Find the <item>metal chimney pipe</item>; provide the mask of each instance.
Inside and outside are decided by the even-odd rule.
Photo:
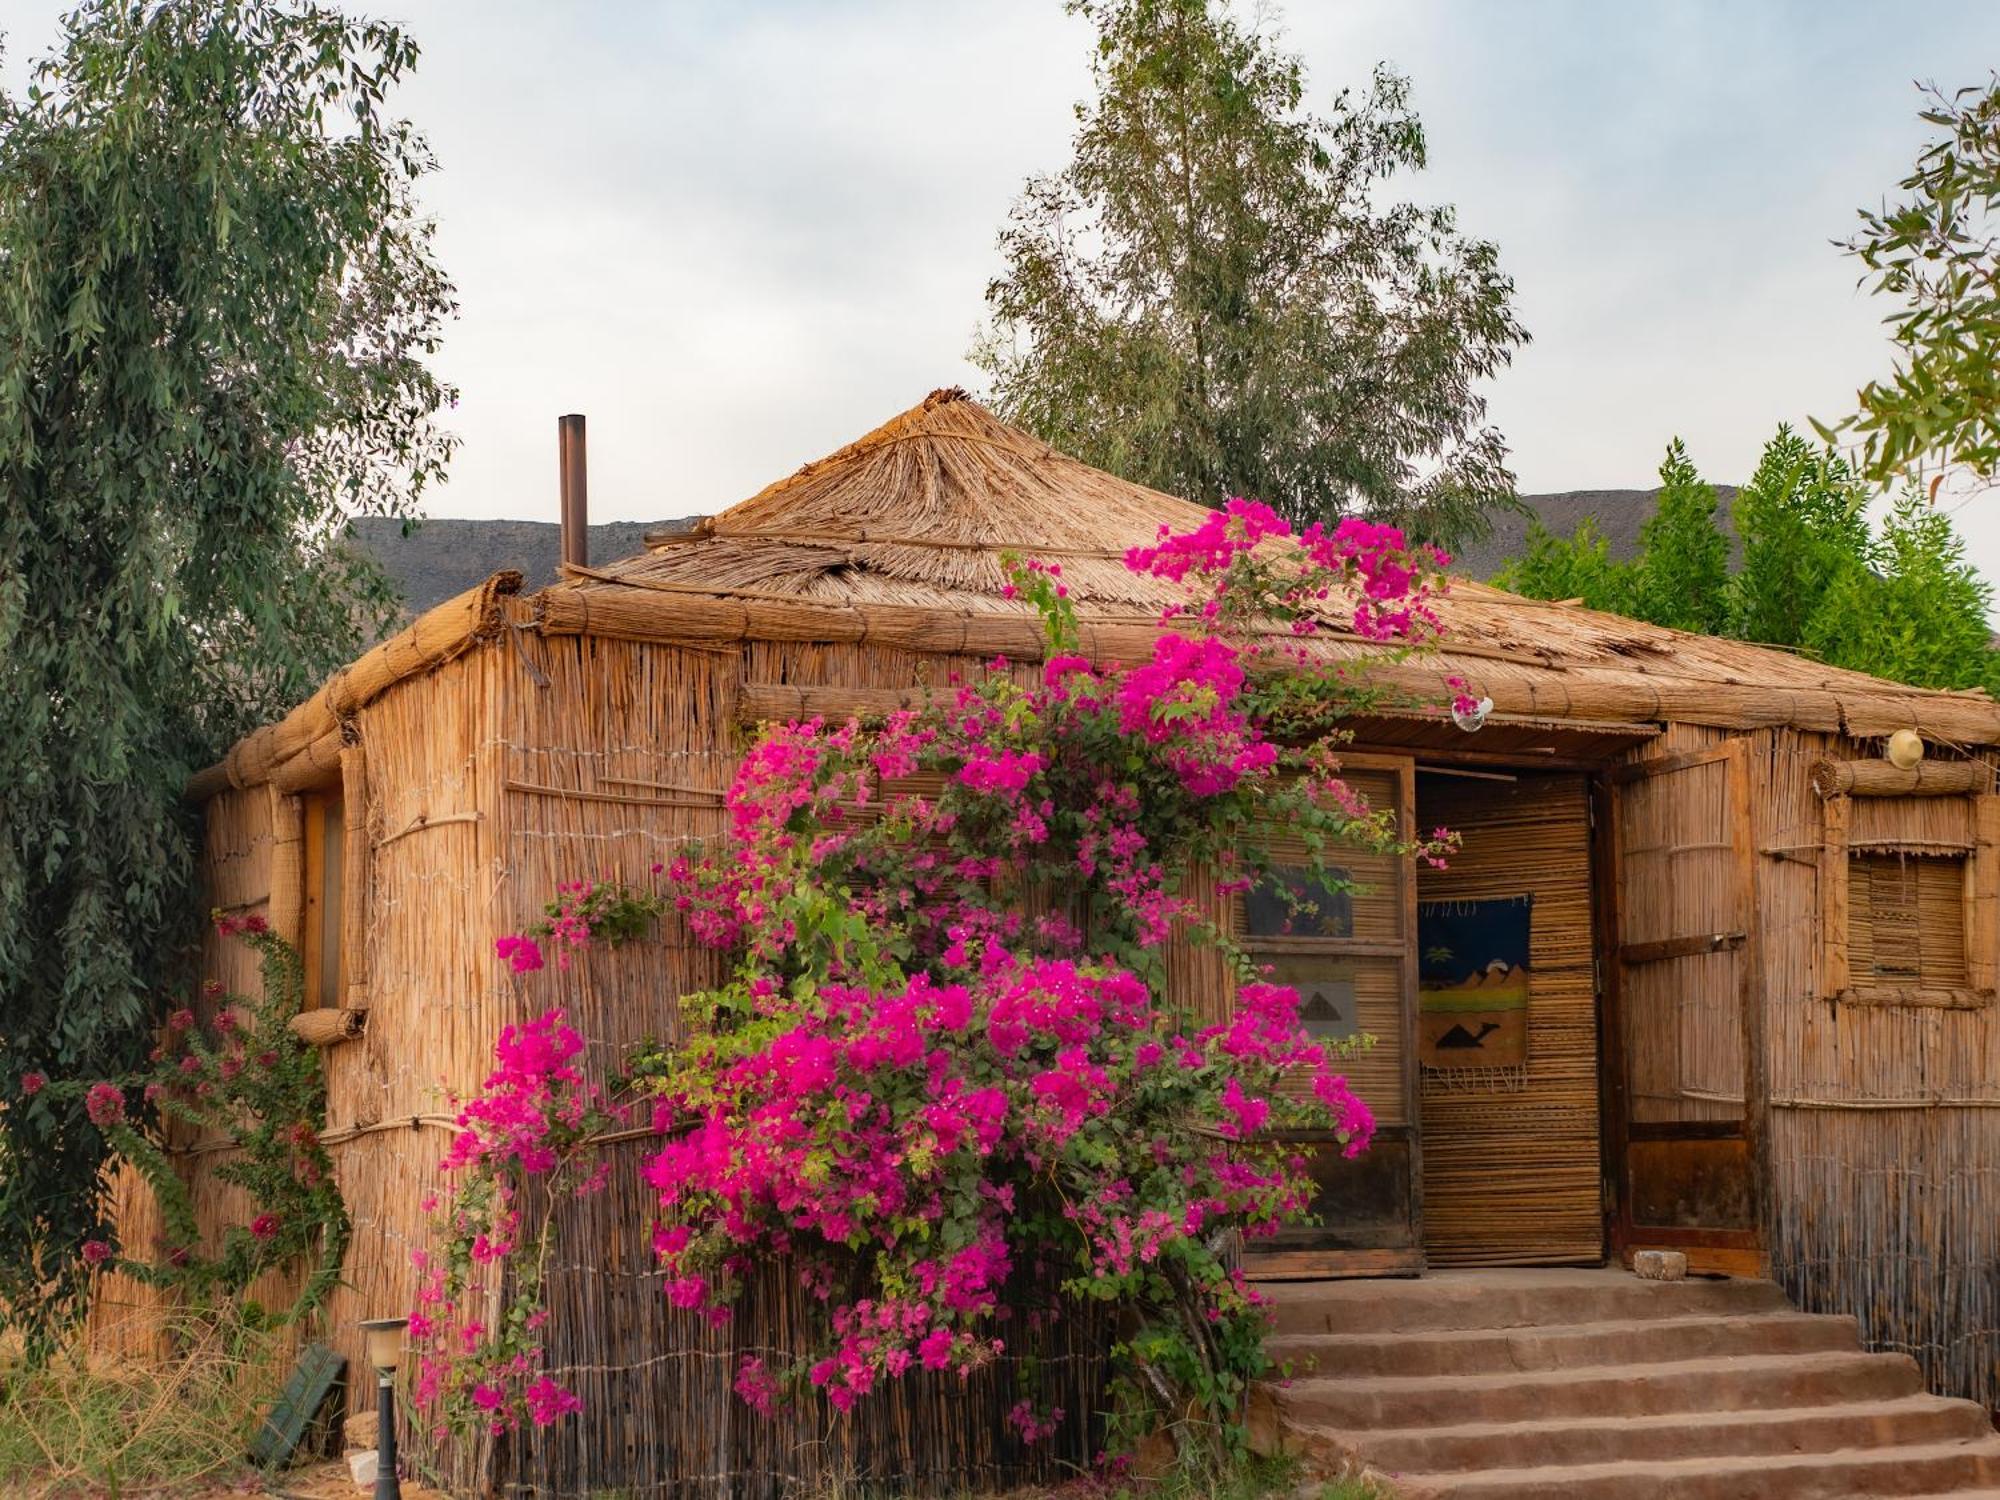
[[[561,508],[561,558],[564,565],[588,566],[588,491],[585,418],[581,413],[559,416],[559,465]]]

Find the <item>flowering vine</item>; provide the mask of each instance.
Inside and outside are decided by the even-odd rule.
[[[1190,1464],[1210,1464],[1241,1439],[1241,1401],[1263,1364],[1260,1298],[1234,1267],[1233,1248],[1307,1214],[1313,1181],[1289,1133],[1323,1132],[1350,1156],[1366,1149],[1374,1120],[1341,1074],[1342,1052],[1301,1029],[1296,992],[1260,972],[1189,871],[1211,870],[1223,894],[1266,883],[1294,905],[1346,884],[1327,856],[1358,847],[1441,861],[1448,836],[1411,845],[1338,774],[1338,718],[1375,699],[1364,674],[1312,648],[1329,624],[1387,651],[1419,648],[1434,632],[1435,555],[1407,548],[1395,529],[1357,521],[1295,535],[1266,507],[1236,500],[1194,530],[1132,551],[1130,568],[1185,587],[1148,658],[1123,667],[1089,660],[1059,562],[1012,562],[1009,590],[1041,612],[1049,650],[1033,673],[1001,662],[927,707],[861,720],[775,725],[745,753],[727,800],[727,838],[673,862],[662,898],[610,884],[565,886],[540,932],[564,954],[598,935],[633,941],[668,904],[700,939],[740,955],[731,983],[686,1002],[691,1035],[634,1066],[633,1096],[663,1139],[644,1170],[658,1202],[653,1245],[675,1306],[727,1319],[751,1266],[781,1256],[826,1311],[827,1343],[788,1364],[743,1361],[735,1389],[754,1408],[815,1394],[840,1411],[911,1371],[969,1372],[1008,1351],[1009,1313],[1028,1301],[1029,1325],[1090,1301],[1120,1310],[1118,1424],[1127,1439],[1164,1417]],[[574,1068],[575,1034],[547,1017],[526,1074],[505,1055],[452,1155],[535,1177],[582,1162],[592,1130],[623,1119]],[[490,1174],[452,1207],[453,1254],[468,1263],[515,1245],[518,1195]],[[534,1352],[513,1344],[498,1365],[436,1386],[503,1426],[533,1409]],[[1218,949],[1233,977],[1233,995],[1173,996],[1165,959],[1177,939]],[[1042,1438],[1066,1417],[1030,1394],[1008,1417],[1024,1442]],[[499,954],[529,984],[544,955],[533,934],[502,937]],[[1267,851],[1277,829],[1305,847],[1307,871],[1274,869]],[[427,1295],[448,1303],[470,1284],[458,1271],[436,1268]]]
[[[319,1309],[337,1283],[350,1225],[320,1133],[325,1121],[325,1079],[318,1051],[291,1032],[288,1022],[299,1010],[303,979],[299,956],[257,916],[217,916],[217,931],[245,942],[259,954],[264,993],[256,998],[227,994],[213,982],[203,991],[213,1015],[205,1027],[189,1005],[170,1013],[144,1073],[119,1080],[53,1082],[37,1072],[22,1076],[21,1093],[82,1096],[87,1116],[117,1156],[138,1169],[155,1194],[164,1227],[159,1243],[144,1247],[91,1239],[80,1248],[86,1263],[201,1298],[237,1298],[265,1272],[300,1265],[307,1268],[289,1308],[275,1310],[244,1304],[251,1317],[285,1323]],[[256,1212],[205,1237],[187,1181],[176,1169],[159,1122],[180,1120],[211,1141],[227,1144],[212,1170],[215,1178],[243,1189]]]

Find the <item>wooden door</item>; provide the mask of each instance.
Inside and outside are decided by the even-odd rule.
[[[1709,749],[1660,757],[1619,768],[1607,777],[1608,815],[1599,819],[1608,904],[1606,1022],[1607,1147],[1614,1198],[1612,1244],[1625,1257],[1648,1247],[1684,1250],[1692,1269],[1753,1273],[1761,1269],[1761,1039],[1748,746],[1740,737]]]
[[[1377,1131],[1368,1151],[1350,1161],[1328,1136],[1297,1136],[1319,1187],[1313,1209],[1319,1223],[1292,1228],[1258,1244],[1245,1261],[1251,1275],[1268,1278],[1419,1273],[1422,1269],[1421,1166],[1417,1126],[1415,880],[1412,860],[1356,850],[1350,858],[1327,861],[1344,869],[1355,890],[1325,903],[1309,932],[1291,920],[1281,901],[1236,897],[1233,927],[1254,961],[1271,966],[1274,979],[1298,988],[1307,1031],[1337,1039],[1358,1032],[1374,1037],[1372,1045],[1350,1057],[1344,1069],[1348,1081],[1377,1117]],[[1405,840],[1414,829],[1414,764],[1407,757],[1342,755],[1343,776],[1375,807],[1394,807]],[[1282,870],[1287,843],[1281,830],[1274,834],[1271,852]]]

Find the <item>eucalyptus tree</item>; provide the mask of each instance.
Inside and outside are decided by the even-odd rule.
[[[1920,119],[1936,131],[1898,187],[1902,197],[1860,212],[1860,227],[1845,246],[1864,266],[1863,285],[1900,305],[1887,318],[1897,362],[1888,378],[1870,382],[1858,392],[1858,412],[1834,429],[1815,423],[1826,440],[1845,430],[1857,437],[1865,477],[1884,484],[1923,465],[1961,464],[1983,479],[2000,478],[2000,72],[1983,83],[1946,93],[1933,84],[1924,86]]]
[[[1425,166],[1428,145],[1405,78],[1380,68],[1362,93],[1342,93],[1323,117],[1308,110],[1302,62],[1210,0],[1068,0],[1096,28],[1095,99],[1080,105],[1070,165],[1028,182],[999,238],[1007,269],[986,290],[990,320],[974,350],[1001,413],[1056,445],[1127,478],[1214,504],[1235,493],[1263,500],[1296,522],[1358,512],[1395,519],[1443,542],[1484,533],[1486,513],[1515,495],[1504,439],[1487,421],[1483,386],[1527,339],[1493,243],[1461,233],[1453,209],[1389,199],[1391,180]]]
[[[412,194],[434,162],[422,137],[387,106],[418,52],[399,28],[288,0],[85,0],[21,97],[0,101],[0,928],[0,1305],[39,1341],[76,1309],[82,1281],[71,1253],[99,1224],[103,1140],[77,1109],[22,1087],[35,1074],[87,1077],[126,1069],[147,1049],[149,1027],[197,932],[184,780],[248,725],[298,700],[386,619],[388,589],[342,538],[353,512],[409,514],[452,448],[436,417],[451,396],[425,365],[455,304]]]

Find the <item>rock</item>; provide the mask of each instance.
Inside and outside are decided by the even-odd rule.
[[[350,1453],[347,1457],[347,1464],[354,1484],[361,1489],[372,1489],[376,1483],[378,1472],[378,1452],[372,1449]]]
[[[1680,1281],[1685,1279],[1687,1270],[1686,1256],[1683,1252],[1660,1250],[1642,1250],[1634,1254],[1632,1269],[1639,1278],[1666,1281]]]
[[[344,1447],[349,1450],[372,1449],[377,1446],[378,1412],[368,1411],[348,1416],[343,1427]]]

